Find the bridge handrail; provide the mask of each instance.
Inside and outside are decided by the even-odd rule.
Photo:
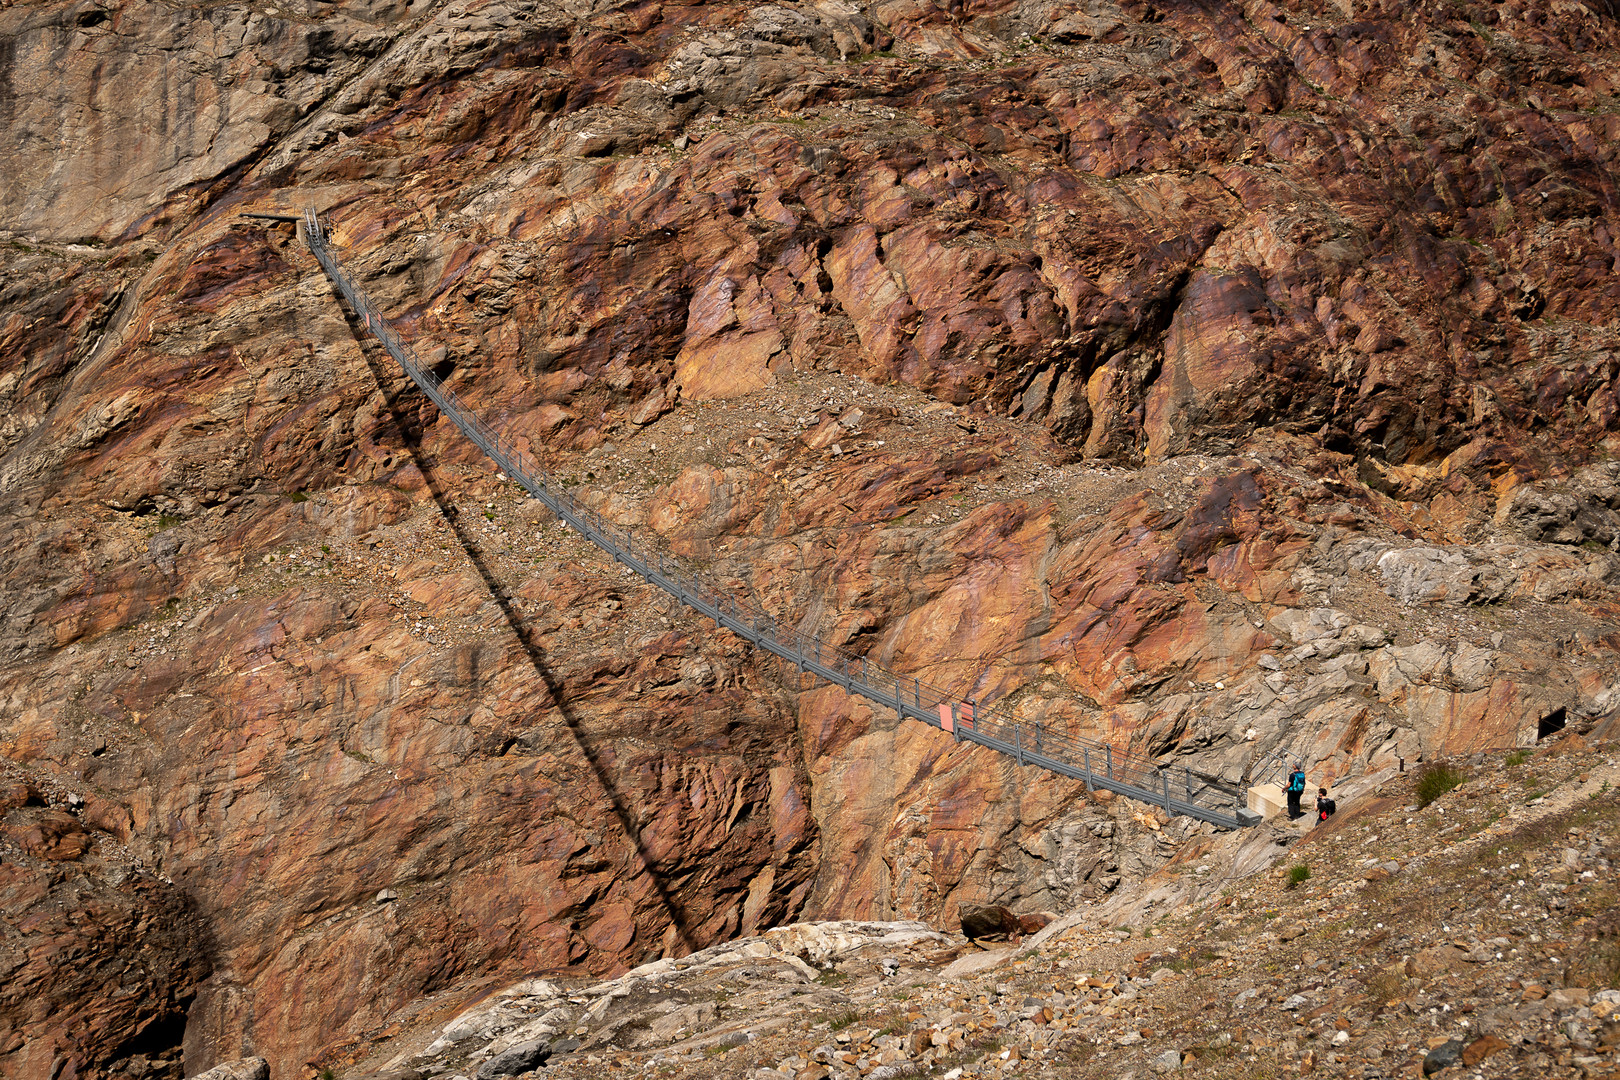
[[[317,215],[310,209],[303,220],[306,245],[358,317],[426,396],[484,453],[570,527],[643,578],[726,629],[803,670],[913,720],[952,732],[958,741],[973,742],[1015,758],[1022,765],[1035,765],[1103,789],[1227,828],[1253,824],[1257,819],[1244,808],[1244,790],[1181,767],[1179,779],[1157,761],[1046,727],[1045,722],[1011,719],[1004,704],[992,708],[868,661],[865,656],[841,650],[747,602],[718,593],[697,580],[675,560],[646,546],[637,552],[633,532],[616,527],[573,496],[522,451],[469,409],[393,330],[368,297],[354,285],[326,243]]]

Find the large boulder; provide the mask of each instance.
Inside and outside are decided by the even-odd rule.
[[[1017,935],[1021,932],[1019,917],[1009,909],[998,905],[979,906],[975,905],[962,905],[959,914],[960,927],[964,935],[971,940],[986,938],[1005,938]]]
[[[1020,914],[1016,916],[1019,926],[1019,933],[1026,935],[1034,934],[1056,920],[1059,916],[1055,913],[1048,911],[1040,911]]]
[[[477,1080],[499,1080],[504,1077],[524,1072],[542,1066],[550,1055],[550,1047],[547,1039],[537,1039],[514,1046],[485,1062],[477,1071]]]
[[[194,1080],[269,1080],[269,1067],[266,1059],[262,1057],[250,1057],[219,1064],[191,1079]]]

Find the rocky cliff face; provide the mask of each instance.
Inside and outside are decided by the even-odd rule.
[[[1409,758],[1524,742],[1615,710],[1620,475],[1614,466],[1620,24],[1605,4],[784,3],[780,4],[336,3],[153,5],[93,1],[0,9],[0,261],[1,762],[7,983],[0,995],[0,1067],[8,1075],[105,1076],[263,1054],[278,1079],[349,1059],[400,1024],[529,971],[610,972],[801,917],[941,918],[967,900],[1065,906],[1161,864],[1188,833],[811,687],[674,609],[535,511],[366,342],[290,229],[238,216],[320,207],[347,262],[462,396],[607,514],[803,627],[923,679],[1235,780],[1274,747],[1304,754],[1317,783]]]
[[[1620,951],[1614,934],[1612,825],[1620,808],[1600,794],[1620,778],[1611,749],[1567,734],[1539,750],[1474,755],[1454,774],[1466,783],[1421,810],[1417,770],[1369,784],[1365,799],[1323,824],[1277,818],[1259,828],[1205,840],[1157,871],[1010,944],[971,942],[908,922],[798,924],[649,964],[597,984],[533,978],[494,993],[447,1024],[407,1031],[348,1076],[376,1080],[399,1076],[593,1080],[654,1074],[682,1080],[891,1080],[905,1076],[1056,1077],[1090,1080],[1185,1073],[1222,1080],[1250,1076],[1443,1076],[1456,1064],[1500,1080],[1602,1076],[1620,1039]]]

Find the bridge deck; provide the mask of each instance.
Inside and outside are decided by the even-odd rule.
[[[509,475],[571,527],[634,572],[709,619],[806,672],[911,719],[948,731],[957,739],[990,748],[1017,760],[1129,798],[1161,806],[1171,815],[1185,815],[1229,829],[1257,823],[1259,819],[1244,808],[1245,791],[1179,767],[1162,767],[1153,760],[1121,752],[1106,744],[1075,738],[1038,722],[1014,720],[1005,713],[868,662],[866,658],[835,649],[783,623],[765,611],[715,592],[670,558],[643,545],[638,552],[632,533],[613,526],[577,500],[501,435],[482,421],[421,362],[347,275],[326,242],[315,213],[308,210],[303,223],[305,243],[355,313],[411,379],[462,432]]]

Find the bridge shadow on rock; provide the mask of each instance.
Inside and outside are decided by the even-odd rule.
[[[530,626],[521,618],[475,539],[461,522],[458,508],[447,495],[422,444],[422,431],[402,401],[415,393],[409,382],[403,392],[390,389],[384,366],[379,363],[366,339],[365,328],[346,310],[345,317],[376,384],[384,396],[390,417],[440,512],[456,536],[457,542],[475,568],[546,690],[548,696],[592,770],[639,861],[642,873],[646,876],[687,953],[698,950],[685,915],[652,856],[643,844],[624,796],[589,737],[579,717],[564,696],[562,683],[550,666]]]

